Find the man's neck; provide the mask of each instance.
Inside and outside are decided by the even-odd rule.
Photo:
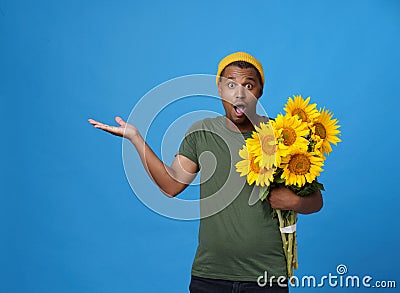
[[[234,123],[229,119],[225,117],[226,127],[231,130],[235,132],[248,132],[253,131],[255,130],[254,125],[259,125],[260,123],[261,122],[265,120],[265,117],[263,116],[255,115],[255,118],[251,118],[246,120],[247,121],[241,124],[236,124]]]

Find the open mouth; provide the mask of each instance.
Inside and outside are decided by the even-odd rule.
[[[238,116],[242,116],[244,114],[245,110],[245,106],[240,104],[241,105],[233,105],[235,111]]]

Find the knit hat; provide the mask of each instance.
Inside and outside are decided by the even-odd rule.
[[[218,65],[218,70],[216,80],[217,85],[218,85],[220,77],[220,75],[224,69],[226,67],[230,64],[237,61],[244,61],[249,63],[253,65],[258,71],[260,73],[261,79],[262,84],[264,84],[264,74],[262,66],[260,62],[255,58],[251,55],[245,52],[235,52],[223,58]]]

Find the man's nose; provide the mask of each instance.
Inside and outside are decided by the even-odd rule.
[[[243,86],[239,85],[238,84],[236,94],[236,98],[241,99],[247,98],[246,97],[246,90]]]

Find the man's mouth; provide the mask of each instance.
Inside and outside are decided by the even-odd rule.
[[[243,105],[233,105],[235,111],[238,116],[242,116],[245,112],[245,106]]]

